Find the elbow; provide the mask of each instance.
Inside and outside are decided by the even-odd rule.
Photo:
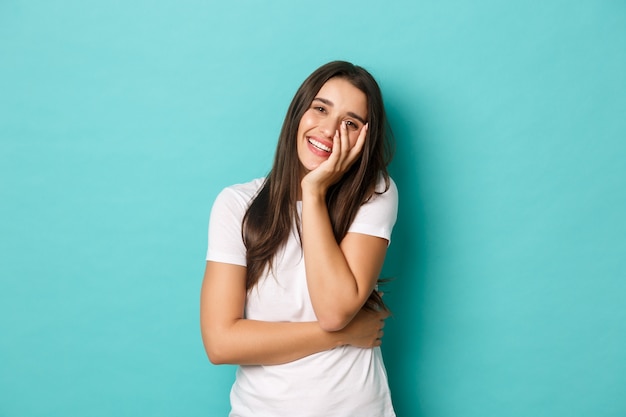
[[[208,352],[207,350],[207,355],[209,360],[211,364],[215,365],[219,365],[228,364],[228,362],[224,357],[217,354],[213,352]]]
[[[327,332],[334,332],[339,331],[345,328],[349,323],[352,318],[342,314],[336,314],[330,315],[331,314],[318,317],[318,323],[321,329]]]
[[[319,309],[316,312],[317,321],[321,329],[327,332],[334,332],[343,330],[345,327],[349,325],[361,308],[361,305],[349,306],[351,305],[344,305],[340,308],[333,308]]]
[[[210,362],[215,365],[228,364],[232,364],[233,358],[231,353],[233,349],[229,349],[228,344],[224,342],[221,338],[217,337],[214,335],[209,335],[208,332],[203,332],[203,342],[205,351]]]
[[[211,363],[215,365],[231,364],[232,363],[231,359],[223,349],[220,349],[214,346],[205,346],[205,350],[208,358]]]

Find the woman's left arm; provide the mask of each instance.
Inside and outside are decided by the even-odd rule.
[[[303,206],[303,231],[302,236],[308,287],[313,307],[321,327],[327,331],[336,331],[344,328],[361,309],[374,289],[382,268],[388,243],[386,239],[358,233],[348,233],[339,246],[335,240],[325,204],[311,202],[305,210]]]
[[[307,283],[313,307],[321,327],[328,332],[343,329],[361,309],[374,289],[383,265],[388,244],[388,239],[357,233],[348,233],[339,245],[335,239],[331,224],[325,197],[329,186],[336,182],[348,169],[360,154],[364,143],[367,127],[362,129],[354,147],[350,147],[346,126],[342,124],[341,131],[335,135],[332,155],[323,163],[304,177],[302,183],[302,240],[306,269]]]

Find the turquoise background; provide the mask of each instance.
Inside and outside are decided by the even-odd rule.
[[[382,86],[398,145],[391,171],[400,189],[400,213],[384,274],[395,278],[384,291],[395,314],[389,321],[383,347],[398,417],[626,416],[626,3],[618,0],[471,1],[318,2],[87,1],[35,2],[4,0],[0,8],[0,416],[226,416],[234,366],[212,366],[205,357],[199,333],[198,306],[210,205],[222,187],[264,175],[269,169],[282,119],[296,88],[313,69],[332,59],[347,59],[370,69]]]

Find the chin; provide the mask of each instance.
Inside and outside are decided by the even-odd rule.
[[[304,175],[311,171],[315,169],[319,166],[321,162],[316,162],[310,161],[304,162],[300,161],[300,169],[303,174]]]

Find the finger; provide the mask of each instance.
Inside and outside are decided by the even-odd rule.
[[[341,136],[342,151],[343,156],[342,160],[344,160],[344,161],[349,157],[350,153],[350,149],[349,136],[347,128],[346,122],[341,122],[340,126]]]
[[[333,138],[333,144],[331,152],[331,154],[328,159],[329,162],[335,164],[338,160],[340,156],[341,150],[341,144],[340,133],[337,129]]]
[[[361,129],[358,137],[354,147],[350,150],[349,161],[352,162],[360,155],[364,146],[367,133],[369,128],[369,124],[367,122]]]

